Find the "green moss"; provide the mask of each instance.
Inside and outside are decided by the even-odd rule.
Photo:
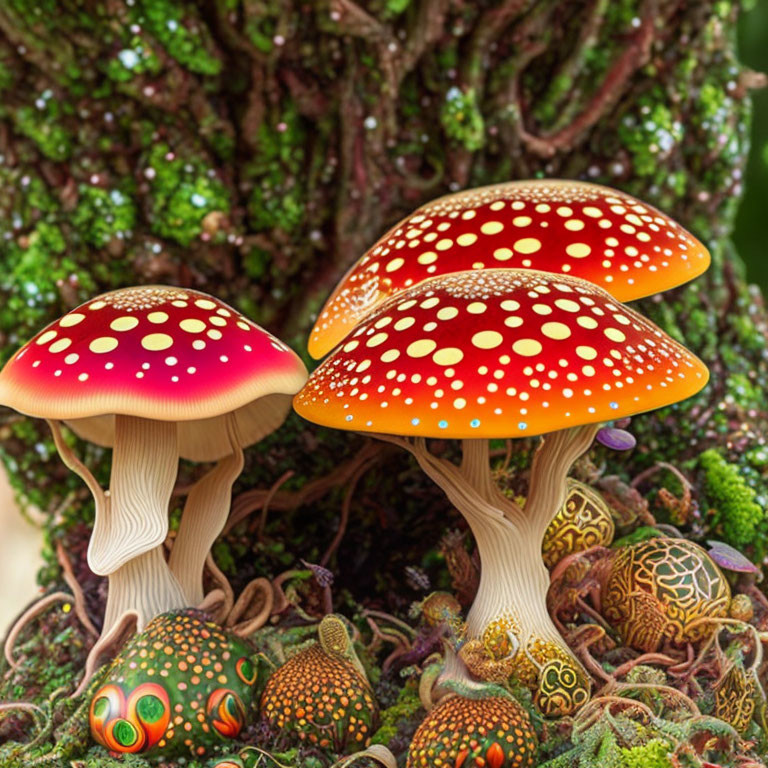
[[[622,768],[674,768],[669,756],[672,750],[671,746],[665,741],[661,739],[653,739],[644,745],[630,748],[621,748],[620,751]]]
[[[447,137],[461,145],[469,151],[476,151],[482,148],[485,142],[485,122],[479,105],[476,91],[471,88],[464,91],[456,87],[451,87],[446,94],[440,115],[442,126]]]
[[[130,236],[136,220],[136,212],[135,203],[129,190],[123,191],[118,187],[107,189],[83,184],[78,187],[79,198],[77,206],[72,216],[72,222],[84,241],[99,248],[106,246],[113,239],[124,240]]]
[[[702,491],[707,504],[713,511],[712,527],[722,536],[724,541],[738,548],[748,548],[753,549],[757,558],[762,558],[765,548],[766,517],[762,507],[755,502],[756,491],[747,485],[738,465],[728,463],[715,449],[709,449],[699,456],[699,467],[703,473],[703,482]]]
[[[115,82],[122,83],[128,82],[138,75],[147,74],[153,75],[159,73],[162,68],[157,54],[148,43],[138,36],[134,35],[121,50],[116,53],[115,57],[109,60],[104,68],[108,77]]]
[[[381,725],[372,738],[372,744],[390,745],[400,733],[402,726],[415,722],[419,714],[423,709],[418,692],[418,683],[410,678],[403,688],[399,691],[397,701],[391,706],[381,711]]]
[[[33,141],[43,155],[55,161],[64,161],[71,155],[73,137],[68,129],[58,121],[58,100],[53,98],[51,92],[47,91],[41,95],[35,106],[21,106],[13,113],[15,125],[19,132]]]

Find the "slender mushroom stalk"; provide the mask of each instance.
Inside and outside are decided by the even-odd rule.
[[[498,269],[455,273],[426,280],[383,303],[317,368],[293,403],[299,415],[322,425],[368,432],[407,448],[468,521],[480,552],[481,576],[477,595],[467,620],[467,640],[460,650],[461,659],[478,678],[500,682],[513,675],[535,690],[537,704],[545,714],[567,714],[588,700],[588,677],[553,626],[545,605],[549,577],[541,556],[543,534],[565,499],[567,474],[574,461],[588,449],[601,423],[676,402],[702,389],[709,375],[701,362],[646,319],[585,280],[529,270]],[[488,439],[543,435],[531,467],[528,498],[524,508],[507,499],[494,484],[490,469]],[[427,437],[462,439],[463,457],[459,466],[430,454],[425,443]]]
[[[62,460],[85,481],[95,499],[96,517],[87,557],[92,571],[109,577],[110,585],[102,639],[129,615],[136,617],[139,629],[156,614],[202,601],[202,572],[208,551],[222,527],[229,508],[232,484],[243,464],[242,449],[279,427],[290,407],[290,398],[307,379],[304,364],[287,346],[224,303],[199,292],[163,286],[125,288],[90,300],[47,327],[21,348],[0,372],[0,402],[24,413],[48,419]],[[195,461],[219,461],[218,465],[196,485],[188,499],[170,568],[162,545],[168,533],[168,506],[176,476],[179,457]],[[60,432],[61,420],[82,438],[113,449],[110,490],[102,490],[91,473],[67,446]]]
[[[702,274],[711,262],[706,247],[665,214],[623,192],[583,181],[543,179],[509,182],[457,192],[428,202],[389,230],[349,269],[325,304],[310,335],[308,350],[315,359],[325,355],[361,322],[363,318],[390,297],[426,279],[453,272],[502,268],[529,269],[579,277],[600,286],[622,303],[673,288]]]

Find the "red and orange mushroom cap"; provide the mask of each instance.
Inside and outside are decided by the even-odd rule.
[[[290,398],[306,381],[307,370],[297,355],[282,342],[216,298],[193,290],[162,286],[119,289],[88,301],[42,330],[12,357],[0,373],[0,403],[37,417],[67,421],[78,434],[98,444],[112,445],[114,414],[179,422],[179,454],[194,460],[215,460],[232,452],[225,430],[217,417],[234,411],[239,434],[245,446],[256,441],[280,425],[290,407]]]
[[[530,269],[576,276],[599,285],[620,301],[629,301],[669,289],[693,279],[705,271],[711,262],[709,252],[698,240],[662,212],[620,191],[587,182],[555,180],[533,180],[499,184],[448,195],[426,204],[391,229],[348,271],[324,306],[311,333],[308,349],[313,358],[322,357],[348,334],[365,315],[390,296],[430,277],[459,271],[498,268]]]
[[[709,377],[704,364],[647,319],[623,305],[597,286],[577,278],[527,270],[498,269],[457,273],[431,278],[393,297],[371,314],[315,371],[293,402],[298,413],[310,421],[336,428],[415,436],[459,438],[512,437],[541,434],[573,426],[602,422],[650,410],[685,399],[702,389]]]

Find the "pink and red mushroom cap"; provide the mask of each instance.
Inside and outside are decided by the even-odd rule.
[[[214,460],[232,451],[224,430],[217,428],[216,418],[234,411],[243,444],[254,442],[280,425],[290,405],[290,398],[305,382],[307,373],[302,361],[285,344],[218,299],[193,290],[162,286],[122,288],[88,301],[45,328],[15,354],[0,373],[0,402],[21,412],[38,417],[67,421],[78,434],[99,444],[111,445],[114,415],[119,414],[179,423],[179,447],[181,455],[194,460]]]
[[[358,324],[363,317],[392,295],[429,278],[454,272],[500,268],[530,269],[580,277],[601,286],[622,303],[670,289],[701,275],[709,265],[711,256],[703,244],[665,214],[621,191],[585,182],[547,179],[504,183],[447,195],[424,205],[385,234],[348,271],[322,309],[311,334],[308,349],[315,359],[324,356]]]
[[[575,426],[609,421],[674,403],[693,395],[705,386],[709,374],[703,363],[648,320],[617,301],[599,287],[578,278],[528,270],[498,269],[455,273],[427,280],[389,299],[359,325],[314,372],[293,401],[297,413],[312,422],[341,429],[425,437],[466,438],[501,438],[537,435]]]

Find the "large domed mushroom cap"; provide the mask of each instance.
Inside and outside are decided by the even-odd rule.
[[[218,459],[232,452],[222,415],[234,412],[242,445],[251,444],[280,426],[290,406],[290,398],[306,381],[307,370],[297,355],[279,340],[218,299],[196,291],[164,286],[123,288],[92,299],[46,327],[16,353],[0,373],[0,403],[33,416],[66,421],[80,436],[102,445],[112,445],[115,413],[162,421],[179,421],[179,453],[186,458],[202,461]]]
[[[430,277],[459,271],[498,268],[530,269],[577,276],[599,285],[620,301],[629,301],[673,288],[704,273],[711,259],[704,245],[665,214],[627,194],[607,187],[579,181],[545,179],[503,183],[448,195],[427,203],[387,232],[348,271],[322,309],[309,339],[309,353],[316,358],[324,356],[358,324],[363,317],[392,295]]]
[[[317,368],[293,401],[298,413],[312,422],[335,428],[411,436],[457,438],[505,438],[543,434],[570,427],[608,421],[677,402],[697,393],[708,381],[708,371],[702,362],[644,317],[622,305],[597,286],[580,279],[529,270],[498,269],[457,273],[429,279],[393,297],[372,314]]]

